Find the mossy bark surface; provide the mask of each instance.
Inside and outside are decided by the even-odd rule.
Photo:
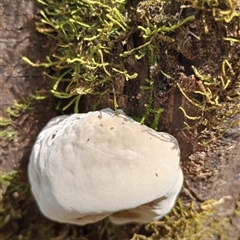
[[[40,18],[39,11],[44,8],[33,0],[2,0],[0,4],[0,54],[1,58],[0,87],[0,215],[1,239],[42,239],[104,239],[220,239],[238,239],[240,235],[240,181],[239,122],[240,54],[240,34],[239,15],[240,7],[238,1],[129,1],[123,7],[128,14],[129,19],[125,26],[120,17],[108,46],[95,54],[94,49],[92,56],[99,60],[100,65],[93,61],[97,68],[93,75],[85,69],[82,75],[89,77],[89,81],[96,75],[100,76],[99,80],[93,82],[75,81],[76,74],[65,76],[71,81],[69,86],[63,83],[56,84],[64,70],[54,66],[47,68],[34,68],[22,60],[23,56],[38,64],[46,62],[46,56],[54,58],[52,54],[58,48],[62,38],[56,40],[37,32],[35,24]],[[105,107],[116,107],[116,104],[130,116],[158,130],[166,131],[174,135],[179,141],[182,154],[182,165],[185,175],[186,183],[180,196],[181,202],[177,203],[175,210],[167,217],[158,223],[145,226],[134,224],[119,227],[111,225],[107,220],[91,225],[81,227],[53,222],[43,217],[30,193],[27,175],[27,166],[31,148],[38,133],[50,118],[62,113],[84,112]],[[205,201],[212,198],[221,199],[219,202],[200,205]],[[78,42],[72,38],[71,54],[75,53],[73,46]],[[42,29],[45,24],[37,24],[37,30]],[[68,96],[74,94],[69,98],[52,98],[60,96]],[[65,5],[67,12],[73,5]],[[190,206],[191,201],[196,202],[196,207]],[[72,69],[79,69],[75,65],[71,63]],[[216,206],[216,212],[212,211],[212,206]],[[108,21],[114,16],[109,13]],[[108,7],[104,7],[105,11],[110,11]],[[81,61],[87,61],[85,56]],[[111,46],[113,51],[108,51]]]

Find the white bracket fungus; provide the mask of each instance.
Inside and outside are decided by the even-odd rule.
[[[171,210],[181,189],[183,181],[183,175],[179,166],[180,152],[177,141],[172,135],[162,132],[157,132],[146,126],[140,124],[127,116],[121,111],[116,115],[114,111],[108,108],[100,111],[91,112],[84,114],[78,114],[59,116],[51,120],[39,134],[32,150],[28,171],[32,191],[42,213],[49,218],[57,221],[82,225],[95,222],[107,217],[115,224],[123,224],[131,222],[146,223],[160,219]]]

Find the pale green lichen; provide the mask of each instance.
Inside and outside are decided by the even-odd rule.
[[[0,140],[2,139],[6,139],[10,141],[14,140],[17,134],[17,133],[13,128],[13,122],[11,118],[10,117],[4,118],[6,117],[0,117]]]
[[[181,5],[181,9],[195,9],[203,11],[202,17],[204,29],[204,34],[209,34],[209,23],[206,22],[206,15],[211,15],[216,22],[222,22],[219,26],[225,25],[226,31],[226,35],[222,36],[221,42],[228,41],[231,47],[229,47],[229,52],[221,56],[222,60],[219,66],[215,67],[218,71],[214,73],[209,73],[209,69],[200,64],[200,67],[192,66],[192,69],[195,76],[197,85],[196,88],[189,91],[188,86],[185,88],[181,82],[176,83],[184,98],[193,106],[187,110],[182,105],[180,108],[185,118],[186,129],[190,130],[195,135],[193,136],[200,138],[202,143],[206,145],[217,140],[219,138],[229,129],[240,125],[239,119],[234,117],[240,113],[240,105],[239,103],[240,91],[239,68],[240,64],[237,52],[239,52],[239,26],[240,8],[239,1],[231,0],[220,1],[216,0],[191,0],[185,5]],[[210,48],[208,53],[214,55],[214,53]],[[206,45],[206,50],[210,47]],[[204,69],[199,70],[202,66]],[[213,66],[208,66],[206,67],[210,68]]]
[[[135,234],[131,240],[176,240],[174,239],[183,240],[205,240],[215,236],[222,237],[228,237],[225,231],[225,227],[231,222],[230,218],[224,217],[220,218],[216,216],[216,207],[224,203],[230,197],[227,196],[217,201],[213,199],[208,201],[204,202],[197,207],[193,201],[188,208],[183,205],[180,199],[178,201],[172,212],[168,215],[162,220],[154,222],[152,222],[145,226],[146,231],[153,233],[148,237],[143,235]],[[240,208],[236,208],[236,210]]]
[[[218,0],[189,0],[188,3],[190,4],[186,5],[182,5],[182,8],[187,8],[192,6],[198,9],[202,9],[206,10],[206,5],[212,13],[212,14],[216,21],[224,21],[227,23],[231,22],[232,21],[234,17],[239,17],[240,15],[240,5],[238,0],[228,0],[224,1]]]
[[[8,129],[11,128],[13,124],[12,120],[9,118],[0,117],[0,139],[7,139],[11,141],[14,139],[15,139],[17,133],[15,132],[17,131],[15,131],[11,129],[12,130]]]
[[[0,116],[0,139],[4,140],[13,141],[16,137],[18,133],[17,132],[16,127],[14,121],[21,116],[21,114],[25,111],[33,109],[36,102],[46,99],[49,96],[42,95],[37,92],[36,93],[28,97],[27,97],[20,102],[14,101],[13,105],[9,107],[5,110],[5,113],[6,117],[4,117]]]
[[[220,75],[216,77],[202,75],[193,65],[192,67],[195,74],[199,81],[197,82],[198,86],[198,90],[193,91],[196,95],[200,95],[203,99],[201,101],[197,101],[198,97],[192,98],[188,97],[184,90],[178,82],[177,85],[179,89],[183,95],[192,105],[198,109],[199,114],[196,116],[189,116],[184,109],[185,108],[180,107],[187,120],[192,120],[196,123],[190,126],[187,122],[185,122],[186,128],[193,130],[197,134],[199,134],[198,128],[201,128],[202,136],[202,142],[207,145],[210,141],[214,141],[218,138],[222,136],[227,130],[233,127],[240,125],[239,119],[234,119],[234,115],[235,116],[240,113],[240,106],[239,102],[240,94],[240,83],[239,79],[236,79],[236,75],[234,70],[229,60],[224,60],[221,67],[222,71]],[[208,116],[213,114],[213,112],[215,116],[211,118]],[[212,137],[208,136],[212,135]]]

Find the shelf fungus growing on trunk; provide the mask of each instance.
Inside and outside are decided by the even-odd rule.
[[[51,120],[39,134],[32,150],[28,171],[32,191],[42,213],[50,219],[62,222],[82,225],[95,222],[107,217],[115,224],[123,224],[133,222],[146,223],[160,219],[171,210],[181,189],[183,182],[183,174],[179,165],[180,153],[177,140],[172,135],[162,132],[157,132],[146,126],[140,124],[124,114],[121,110],[117,113],[108,108],[100,111],[91,112],[84,114],[78,114],[59,116]]]

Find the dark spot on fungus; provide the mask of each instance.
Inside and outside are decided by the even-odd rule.
[[[124,122],[121,123],[124,124]]]
[[[158,177],[158,175],[159,174],[155,173],[156,177]]]
[[[101,111],[99,116],[98,114],[98,118],[101,119],[102,119],[102,114]]]
[[[57,134],[53,134],[52,137],[52,139],[54,139],[56,135]]]
[[[127,123],[128,119],[127,118],[123,118],[125,122],[126,121]]]
[[[88,137],[87,142],[90,140]]]
[[[110,130],[113,130],[114,128],[115,127],[110,127]]]
[[[101,127],[103,127],[103,124],[100,124]]]
[[[153,201],[148,204],[151,208],[153,204]]]

